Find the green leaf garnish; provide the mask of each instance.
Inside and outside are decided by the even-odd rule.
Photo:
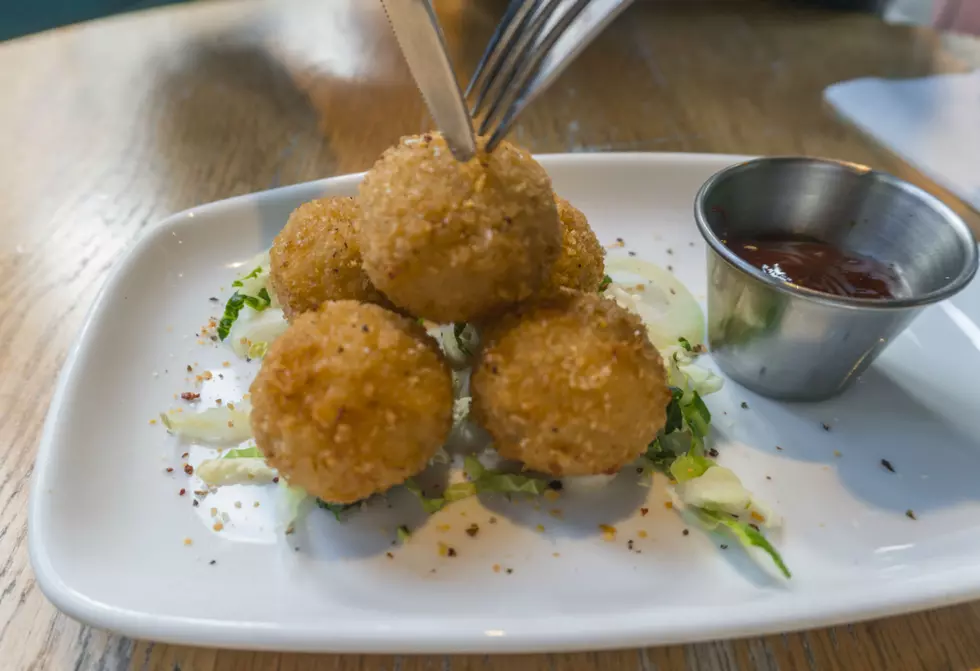
[[[356,502],[351,504],[333,503],[325,501],[317,497],[316,504],[320,508],[331,511],[337,521],[341,521],[341,514],[360,504],[360,502]]]
[[[604,292],[613,281],[609,275],[604,275],[598,286],[598,292],[600,293]]]
[[[244,280],[253,279],[257,277],[262,271],[262,266],[258,266],[248,274],[232,282],[232,287],[242,287],[244,283]]]
[[[698,393],[694,391],[689,403],[681,407],[682,413],[686,424],[693,436],[697,439],[702,439],[706,437],[710,429],[711,413]]]
[[[670,387],[671,399],[666,409],[666,422],[663,431],[664,435],[683,429],[684,416],[680,404],[684,391],[676,387]]]
[[[467,455],[464,459],[464,471],[466,475],[471,481],[479,479],[486,471],[485,468],[479,460],[471,455]]]
[[[645,457],[656,470],[666,473],[669,472],[670,467],[678,456],[675,452],[663,446],[659,437],[649,444],[646,452]]]
[[[470,356],[471,353],[468,347],[463,341],[462,336],[468,324],[464,323],[453,323],[453,333],[457,346],[464,356]]]
[[[418,498],[424,509],[427,514],[433,514],[439,511],[444,506],[446,502],[445,498],[439,497],[430,498],[425,496],[421,486],[411,478],[404,483],[405,487]]]
[[[405,482],[405,487],[417,497],[426,513],[434,514],[450,503],[483,493],[500,493],[509,494],[520,493],[540,496],[548,489],[548,481],[530,476],[508,473],[486,468],[474,456],[465,456],[464,461],[464,471],[469,481],[454,483],[448,486],[441,497],[426,497],[418,483],[411,479]]]
[[[231,328],[238,316],[240,311],[245,304],[244,297],[236,292],[229,299],[226,304],[223,316],[219,322],[217,329],[217,334],[221,340],[226,339]]]
[[[671,464],[669,470],[672,477],[678,482],[684,482],[701,476],[715,463],[711,460],[697,454],[688,453],[677,457],[675,461]]]
[[[678,340],[679,343],[683,349],[689,352],[693,352],[693,348],[688,340],[684,337],[679,337]]]
[[[443,498],[447,504],[448,503],[461,500],[477,494],[477,488],[474,482],[459,482],[451,484],[445,491]]]
[[[783,575],[788,579],[792,577],[780,554],[771,544],[760,531],[746,523],[732,517],[725,513],[697,508],[691,508],[708,529],[715,529],[720,525],[728,531],[746,548],[757,547],[766,552]]]
[[[251,447],[231,449],[220,458],[224,459],[247,458],[263,458],[264,456],[256,445]]]
[[[242,308],[246,305],[257,311],[265,310],[271,303],[271,297],[266,288],[259,289],[258,296],[251,296],[235,292],[229,299],[226,304],[224,313],[218,325],[217,332],[218,336],[222,340],[226,339],[232,326],[237,319]]]

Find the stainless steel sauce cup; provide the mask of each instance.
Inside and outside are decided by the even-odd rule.
[[[964,221],[938,199],[896,177],[858,165],[822,159],[789,157],[756,159],[720,171],[703,185],[695,200],[696,223],[708,244],[708,340],[713,357],[722,371],[735,381],[763,395],[784,400],[821,400],[842,392],[910,322],[923,307],[949,297],[964,288],[976,274],[978,263],[977,243]],[[779,281],[741,259],[726,246],[728,240],[803,236],[812,238],[895,265],[905,285],[895,299],[842,298]]]

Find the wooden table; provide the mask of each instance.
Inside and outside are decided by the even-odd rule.
[[[429,126],[428,116],[410,80],[377,3],[366,0],[330,0],[310,3],[207,3],[150,11],[0,44],[0,287],[0,666],[4,669],[287,669],[506,669],[780,669],[961,669],[980,666],[980,609],[976,604],[851,626],[748,640],[608,653],[512,657],[361,657],[223,652],[133,641],[82,626],[57,613],[36,588],[26,549],[27,497],[34,453],[58,369],[109,268],[144,229],[174,211],[230,196],[367,168],[387,144]],[[870,164],[911,180],[953,200],[908,166],[836,120],[821,104],[821,89],[835,81],[868,75],[917,76],[966,68],[928,30],[885,26],[870,16],[825,13],[766,3],[721,2],[640,2],[609,29],[523,118],[512,137],[537,152],[632,150],[824,155]],[[501,0],[448,0],[438,3],[451,49],[460,71],[470,72],[503,5]],[[980,54],[960,39],[958,54]]]

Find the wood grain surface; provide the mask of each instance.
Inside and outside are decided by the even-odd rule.
[[[81,625],[56,612],[36,587],[26,549],[27,499],[35,450],[58,370],[109,268],[146,227],[176,211],[216,199],[367,168],[398,137],[430,126],[377,2],[366,0],[284,1],[269,3],[219,2],[167,8],[54,31],[0,45],[0,401],[0,669],[277,669],[490,671],[732,669],[962,669],[980,667],[980,608],[977,604],[825,630],[736,641],[594,654],[500,657],[387,657],[246,653],[187,648],[129,640]],[[960,40],[954,57],[939,36],[925,29],[886,26],[870,16],[812,11],[792,3],[729,2],[640,2],[619,19],[525,115],[511,137],[535,151],[672,151],[823,155],[867,163],[923,185],[951,203],[980,231],[979,218],[904,163],[841,123],[821,103],[822,88],[837,81],[868,75],[905,77],[964,70],[963,57],[980,51]],[[504,4],[501,0],[445,0],[437,4],[459,72],[469,74]]]

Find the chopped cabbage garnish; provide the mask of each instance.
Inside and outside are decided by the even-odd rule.
[[[703,456],[696,454],[685,454],[675,458],[669,467],[669,474],[680,484],[701,477],[715,463]]]
[[[668,347],[660,349],[665,361],[670,385],[682,389],[686,401],[690,401],[690,395],[696,392],[703,397],[720,390],[723,385],[723,379],[709,370],[696,364],[697,353],[680,347]]]
[[[606,286],[603,295],[614,300],[622,307],[635,313],[642,318],[647,328],[650,340],[658,348],[677,345],[679,338],[684,338],[689,344],[696,346],[703,343],[705,325],[704,318],[700,305],[683,283],[673,274],[653,264],[631,258],[609,260],[605,266],[615,276],[614,281]],[[632,283],[627,278],[636,278]]]
[[[170,411],[160,415],[162,422],[170,432],[184,439],[219,444],[240,443],[252,437],[252,433],[249,421],[250,405],[246,400],[235,405],[234,409],[224,406],[210,408],[199,413],[189,413]]]
[[[277,475],[276,471],[268,466],[264,458],[260,457],[246,457],[230,458],[224,457],[217,459],[209,459],[202,462],[196,469],[197,474],[207,485],[220,486],[238,484],[266,484],[272,482]]]
[[[218,324],[217,333],[221,340],[226,339],[232,326],[238,318],[243,307],[247,306],[257,311],[262,311],[271,305],[271,297],[266,289],[262,288],[256,296],[252,296],[236,292],[227,301],[223,315]]]
[[[719,525],[736,537],[744,547],[759,547],[768,554],[786,578],[791,578],[790,573],[779,554],[758,528],[779,526],[780,520],[745,487],[734,472],[701,455],[690,453],[675,458],[669,467],[669,473],[676,481],[672,493],[675,500],[675,508],[680,511],[688,510],[709,530],[715,530]]]
[[[474,326],[463,323],[434,327],[429,334],[436,338],[448,361],[454,370],[459,370],[469,367],[472,356],[477,350],[479,346],[479,336]]]
[[[267,250],[255,258],[247,267],[252,268],[247,274],[232,282],[232,286],[237,289],[226,303],[224,314],[218,324],[217,333],[221,341],[226,339],[244,307],[248,307],[257,312],[263,311],[270,306],[276,307],[275,302],[268,290],[269,262],[269,254]]]
[[[726,512],[736,515],[743,514],[751,507],[752,495],[744,486],[736,474],[730,469],[715,465],[701,456],[698,461],[708,462],[706,467],[698,473],[703,464],[690,464],[686,467],[677,468],[682,461],[692,461],[690,456],[679,457],[671,467],[671,472],[679,480],[674,490],[684,503],[695,507]],[[678,476],[681,472],[686,476],[682,481]]]
[[[252,458],[263,458],[263,455],[257,446],[254,445],[249,447],[232,449],[226,452],[221,458],[224,459]]]
[[[341,514],[361,504],[358,502],[350,504],[333,503],[322,500],[324,499],[316,498],[316,505],[320,508],[330,511],[334,516],[337,521],[341,521]]]
[[[288,530],[301,515],[304,511],[304,504],[311,498],[303,488],[298,486],[290,485],[284,477],[280,477],[278,484],[280,495],[277,504],[277,517]]]
[[[234,352],[241,358],[262,358],[270,344],[288,328],[288,323],[285,319],[282,310],[278,308],[271,308],[260,311],[249,310],[239,316],[230,329],[228,339]]]
[[[789,579],[790,574],[781,557],[757,527],[777,527],[780,521],[763,503],[756,500],[734,472],[705,456],[704,441],[710,430],[711,413],[701,398],[703,394],[713,393],[721,387],[721,379],[696,365],[697,350],[682,336],[679,346],[663,349],[668,365],[671,399],[666,410],[666,424],[660,434],[648,447],[645,457],[650,467],[668,474],[674,482],[672,493],[676,500],[678,510],[690,510],[700,522],[710,530],[722,527],[738,539],[747,549],[758,548],[767,553],[782,573]]]
[[[483,493],[526,494],[537,496],[543,494],[548,488],[548,482],[542,479],[518,474],[507,473],[494,469],[487,469],[476,457],[468,456],[464,458],[464,471],[469,479],[464,482],[453,483],[446,488],[441,497],[426,497],[420,485],[410,478],[404,486],[417,497],[427,513],[434,514],[450,503]]]
[[[778,527],[782,520],[771,511],[768,506],[754,498],[751,492],[742,483],[736,474],[728,468],[719,466],[711,460],[703,457],[697,458],[700,463],[692,464],[690,455],[686,455],[677,459],[671,467],[671,474],[679,481],[674,490],[680,501],[689,506],[726,513],[737,518],[749,518],[762,527]],[[682,480],[677,471],[684,473],[689,476]],[[679,465],[685,461],[687,465]],[[704,469],[697,474],[699,468]]]
[[[748,523],[738,520],[720,512],[702,509],[694,509],[695,516],[708,530],[714,530],[720,526],[736,538],[741,545],[751,554],[752,548],[758,548],[769,556],[785,578],[790,579],[792,575],[780,554],[765,537],[761,532]]]
[[[535,495],[542,495],[548,488],[548,481],[543,479],[529,476],[508,473],[495,469],[488,469],[476,458],[468,455],[464,460],[464,471],[476,489],[477,493],[521,493]]]
[[[426,497],[420,485],[412,479],[408,479],[404,484],[407,489],[418,498],[423,508],[427,514],[432,514],[439,511],[446,503],[445,497]]]

